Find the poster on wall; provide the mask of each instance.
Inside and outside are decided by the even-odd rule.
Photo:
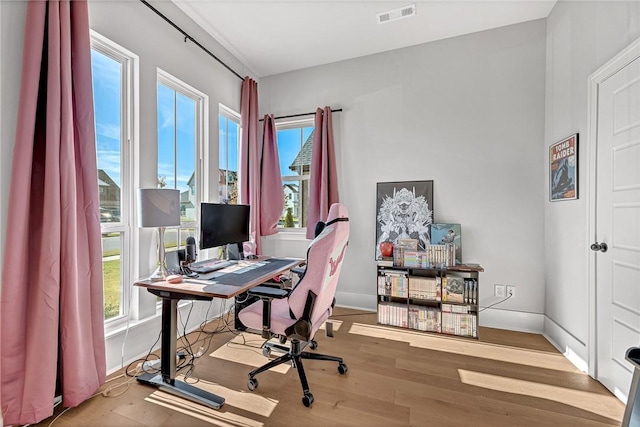
[[[576,133],[550,146],[549,154],[550,186],[550,201],[571,200],[578,198],[578,134]]]
[[[433,221],[433,180],[428,181],[417,181],[377,183],[376,204],[376,240],[375,259],[382,259],[380,243],[389,241],[395,244],[398,240],[411,239],[417,240],[418,250],[424,251],[426,246],[430,244],[430,226]]]

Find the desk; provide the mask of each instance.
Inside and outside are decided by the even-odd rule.
[[[150,292],[162,298],[161,374],[143,374],[137,378],[138,382],[154,386],[163,391],[218,410],[224,403],[224,398],[205,391],[186,383],[176,380],[177,304],[179,300],[210,300],[214,298],[232,298],[302,263],[302,259],[261,257],[255,260],[248,260],[238,261],[238,265],[229,267],[218,271],[200,275],[197,281],[186,279],[180,284],[170,284],[166,282],[152,282],[148,280],[136,281],[134,285],[146,288]]]

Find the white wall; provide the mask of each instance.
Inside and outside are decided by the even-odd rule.
[[[308,112],[326,104],[345,111],[334,114],[340,197],[350,210],[351,239],[338,291],[338,304],[374,309],[376,297],[374,250],[375,238],[376,182],[434,179],[434,208],[436,222],[462,223],[463,261],[480,263],[486,270],[481,276],[481,304],[493,303],[493,283],[517,285],[517,297],[481,314],[481,324],[516,329],[541,329],[544,310],[543,201],[545,196],[544,167],[540,151],[544,127],[545,20],[530,22],[284,74],[265,77],[260,80],[260,111],[280,115]]]
[[[587,167],[588,159],[587,134],[587,99],[588,77],[616,54],[640,36],[640,2],[595,2],[559,1],[552,10],[547,21],[547,48],[545,138],[539,153],[544,162],[546,179],[544,212],[545,218],[545,277],[546,287],[545,310],[545,333],[564,351],[583,361],[582,366],[586,366],[589,331],[589,308],[588,255],[592,238],[588,234],[588,211],[587,198],[589,177]],[[574,201],[548,202],[548,148],[552,143],[576,132],[580,134],[579,149],[579,199]]]
[[[239,112],[241,80],[190,42],[185,43],[183,36],[139,1],[89,1],[90,25],[92,29],[138,55],[140,60],[140,86],[139,91],[140,139],[137,143],[134,164],[138,174],[133,188],[156,186],[156,71],[159,67],[209,96],[209,142],[211,147],[209,161],[214,166],[209,197],[205,196],[205,200],[217,200],[218,128],[218,102]],[[1,180],[0,219],[5,230],[11,162],[15,135],[15,127],[19,88],[25,15],[27,2],[0,1],[0,59],[0,111],[0,126]],[[162,1],[152,3],[241,75],[253,74],[171,3]],[[126,361],[148,350],[153,343],[160,329],[159,319],[147,320],[134,328],[127,341],[124,359]],[[154,258],[152,244],[153,230],[140,230],[140,252],[132,260],[142,276],[151,272]],[[121,346],[125,331],[120,331],[107,338],[107,362],[109,371],[121,364]],[[195,310],[191,320],[192,326],[204,320],[196,314],[205,314],[206,309]],[[138,298],[156,301],[155,297],[141,289]],[[215,304],[208,317],[216,314],[219,304]],[[134,288],[134,300],[139,291]]]

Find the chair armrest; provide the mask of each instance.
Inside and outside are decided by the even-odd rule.
[[[284,298],[289,294],[289,290],[267,286],[257,286],[252,288],[247,291],[249,295],[257,296],[261,298],[276,299],[280,299]]]
[[[298,276],[299,279],[302,279],[304,276],[306,272],[306,267],[307,269],[306,263],[297,267],[291,268],[290,271]]]

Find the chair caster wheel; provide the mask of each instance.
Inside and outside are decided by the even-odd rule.
[[[302,399],[302,402],[305,407],[310,407],[313,403],[314,402],[314,398],[312,394],[308,392],[306,393],[305,393]]]
[[[253,378],[250,378],[248,381],[247,386],[250,391],[254,391],[258,386],[258,382],[257,379]]]
[[[271,353],[271,348],[267,346],[265,346],[262,348],[262,352],[263,356],[269,358]]]
[[[282,336],[279,337],[279,343],[281,344],[285,344],[287,339],[287,338],[288,337],[280,335]]]
[[[318,345],[317,341],[313,340],[312,339],[309,343],[309,345],[310,349],[314,350],[315,349],[319,346]]]
[[[338,367],[338,372],[343,375],[348,371],[348,368],[346,364],[342,363],[340,363]]]

